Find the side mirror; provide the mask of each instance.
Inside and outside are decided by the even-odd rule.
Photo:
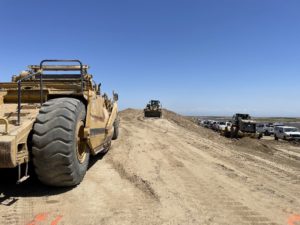
[[[118,101],[119,98],[117,93],[113,92],[113,99],[115,102]]]

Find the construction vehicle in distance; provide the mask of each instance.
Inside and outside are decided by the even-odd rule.
[[[256,123],[251,117],[249,114],[245,114],[238,113],[234,114],[231,121],[232,123],[231,125],[226,127],[224,132],[223,133],[224,136],[232,138],[239,138],[247,136],[248,137],[257,138],[261,138],[261,134],[257,133],[256,130]]]
[[[0,168],[13,168],[18,167],[18,184],[28,179],[28,163],[32,161],[38,178],[43,184],[54,186],[73,186],[78,184],[82,181],[88,167],[90,155],[95,155],[103,151],[107,151],[111,144],[111,139],[117,139],[119,122],[118,113],[118,94],[113,93],[113,99],[108,99],[107,94],[101,95],[100,89],[101,85],[97,85],[92,79],[92,75],[88,73],[89,66],[83,64],[78,60],[44,60],[38,65],[31,65],[27,71],[23,71],[19,76],[13,76],[12,82],[0,83]]]
[[[160,118],[162,115],[162,106],[159,100],[151,100],[146,106],[146,108],[144,110],[144,116],[147,117],[156,117]]]

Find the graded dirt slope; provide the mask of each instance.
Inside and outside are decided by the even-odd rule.
[[[164,111],[162,119],[144,119],[141,110],[129,109],[121,112],[121,121],[120,136],[106,155],[94,158],[83,182],[77,187],[73,189],[55,189],[43,186],[34,180],[20,186],[14,186],[12,178],[7,179],[8,175],[1,171],[0,201],[9,198],[0,205],[0,224],[68,224],[229,224],[289,224],[300,224],[296,221],[300,212],[300,146],[271,140],[255,140],[251,139],[233,140],[226,139],[209,130],[199,127],[190,121],[172,112]],[[9,205],[3,205],[14,198],[17,200]],[[35,221],[40,223],[30,223]]]

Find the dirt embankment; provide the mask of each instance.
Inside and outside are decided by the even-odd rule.
[[[25,224],[42,213],[47,213],[45,221],[50,222],[59,216],[59,224],[229,224],[288,224],[288,220],[300,213],[300,160],[300,147],[282,142],[277,142],[270,140],[255,140],[251,139],[229,140],[209,130],[199,127],[191,121],[169,111],[164,111],[162,119],[145,119],[141,110],[128,109],[120,113],[121,121],[120,136],[106,156],[94,158],[91,166],[82,184],[75,188],[58,192],[54,192],[47,188],[48,192],[36,193],[44,187],[35,181],[16,189],[11,183],[6,183],[0,187],[0,191],[6,196],[19,200],[10,206],[0,205],[0,224]],[[36,192],[26,191],[32,189]]]
[[[126,140],[121,141],[120,146],[129,146],[127,154],[118,154],[112,151],[111,160],[124,166],[126,173],[139,177],[147,183],[146,193],[151,188],[151,193],[155,193],[155,199],[159,200],[159,204],[164,210],[160,211],[160,218],[168,220],[167,214],[171,214],[176,222],[183,223],[195,222],[201,224],[285,224],[290,214],[300,212],[299,197],[300,178],[299,147],[283,142],[277,142],[269,140],[258,140],[252,139],[230,140],[220,136],[212,131],[199,127],[189,120],[170,111],[163,111],[163,119],[144,119],[140,110],[127,110],[122,113],[124,137],[131,137]],[[175,214],[176,210],[183,214]],[[183,213],[186,209],[190,213]]]

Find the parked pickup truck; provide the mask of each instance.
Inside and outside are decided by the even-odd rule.
[[[232,125],[231,122],[220,122],[218,125],[218,131],[223,132],[221,131],[225,131],[226,127],[230,127]]]
[[[261,134],[264,134],[266,136],[273,135],[274,133],[274,125],[271,123],[266,123],[268,124],[260,123],[262,124],[257,124],[256,129],[257,132]]]
[[[274,136],[275,140],[281,139],[286,140],[300,140],[300,132],[296,127],[284,126],[276,126],[274,130]]]

